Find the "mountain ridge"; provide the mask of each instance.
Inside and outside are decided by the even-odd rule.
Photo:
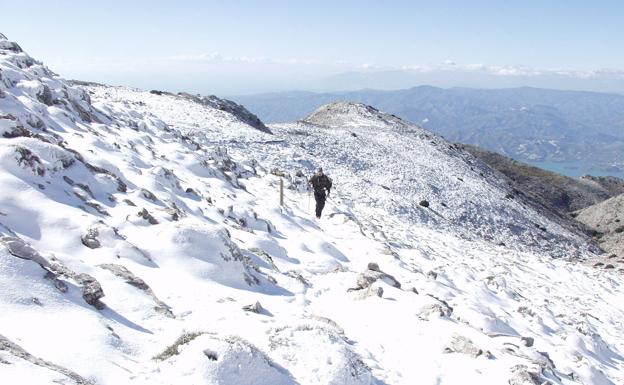
[[[301,118],[322,104],[345,99],[373,105],[419,124],[453,141],[475,145],[524,161],[577,162],[601,169],[610,168],[624,170],[621,154],[624,143],[622,120],[624,107],[624,95],[606,94],[577,91],[564,91],[530,88],[499,89],[441,88],[426,86],[419,86],[407,90],[389,91],[366,90],[337,93],[281,93],[233,97],[253,110],[263,119],[270,122],[290,121]],[[585,143],[589,143],[598,151],[590,156],[583,150]]]

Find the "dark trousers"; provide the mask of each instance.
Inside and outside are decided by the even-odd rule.
[[[325,204],[326,196],[325,191],[316,191],[315,190],[314,195],[316,202],[316,217],[319,218],[321,217],[321,214]]]

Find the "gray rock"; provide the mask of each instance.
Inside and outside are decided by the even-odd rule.
[[[532,337],[521,337],[521,341],[523,342],[526,347],[532,347],[534,344],[534,338]]]
[[[175,318],[169,306],[158,298],[148,284],[143,280],[135,275],[124,266],[116,264],[102,264],[97,266],[108,271],[109,271],[118,277],[122,279],[128,284],[144,292],[153,299],[157,306],[154,309],[159,313],[171,318]]]
[[[375,263],[372,262],[368,264],[368,268],[364,272],[359,274],[356,283],[356,287],[350,290],[359,290],[369,288],[371,285],[379,280],[381,280],[392,286],[397,288],[401,288],[401,284],[392,276],[380,270],[379,266]]]
[[[447,304],[442,302],[430,304],[424,306],[418,311],[418,315],[420,319],[424,320],[428,320],[433,317],[437,318],[442,317],[449,317],[452,313],[452,309]]]
[[[92,226],[87,229],[87,231],[81,237],[82,244],[89,248],[93,249],[100,248],[101,244],[99,240],[98,241],[99,232],[97,226]]]
[[[141,193],[145,198],[154,202],[158,201],[157,197],[150,191],[146,189],[142,188],[140,189]]]
[[[37,99],[41,102],[49,106],[53,105],[54,103],[54,99],[52,93],[50,89],[47,85],[43,85],[42,89],[36,94]]]
[[[383,293],[384,291],[382,287],[377,286],[377,287],[370,286],[365,289],[355,291],[354,299],[357,300],[363,300],[370,297],[377,297],[381,298],[383,297]]]
[[[251,312],[259,314],[263,312],[263,308],[261,304],[259,302],[255,302],[254,304],[247,305],[242,308],[245,311]]]
[[[465,354],[471,356],[475,358],[484,354],[484,351],[476,346],[474,344],[471,340],[461,335],[455,334],[449,344],[445,347],[444,352],[447,353],[460,353]]]
[[[100,298],[104,297],[104,293],[100,284],[95,278],[85,273],[82,273],[75,276],[74,278],[82,287],[83,294],[82,296],[85,301],[99,310],[104,309],[105,305],[100,301]]]
[[[20,238],[12,237],[5,236],[0,238],[0,243],[7,247],[7,249],[11,255],[23,259],[30,260],[38,264],[48,271],[52,271],[53,267],[51,265],[48,260],[41,256],[35,249]]]
[[[508,381],[508,385],[542,385],[541,376],[540,372],[535,370],[531,370],[525,365],[517,365],[511,368],[512,376]]]
[[[147,211],[148,210],[144,208],[136,214],[138,215],[138,216],[148,221],[150,224],[154,225],[160,223]]]

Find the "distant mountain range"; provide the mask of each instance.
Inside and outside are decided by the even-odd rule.
[[[524,87],[503,89],[440,88],[428,86],[420,86],[408,89],[392,91],[366,90],[347,92],[319,93],[297,91],[232,97],[235,101],[244,105],[266,122],[284,122],[299,119],[307,115],[323,104],[343,100],[366,103],[409,120],[444,136],[452,141],[476,145],[524,161],[533,163],[556,162],[568,169],[568,174],[578,174],[582,173],[624,175],[624,95],[579,91],[564,91]],[[563,167],[555,167],[560,172],[567,172]]]

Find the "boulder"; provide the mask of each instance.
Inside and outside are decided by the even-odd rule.
[[[368,264],[367,270],[359,274],[358,279],[357,277],[356,287],[349,290],[359,290],[369,288],[371,285],[379,280],[381,280],[392,286],[397,288],[401,288],[401,284],[392,276],[380,270],[379,266],[376,263],[372,262]]]
[[[99,310],[104,309],[105,305],[100,301],[100,298],[104,297],[104,293],[100,284],[95,278],[85,273],[82,273],[75,276],[74,278],[82,287],[83,294],[82,296],[85,301]]]
[[[466,337],[456,334],[452,336],[452,339],[449,343],[444,349],[444,353],[460,353],[465,354],[471,356],[475,358],[484,354],[484,351],[476,346],[474,344],[471,340]]]
[[[89,248],[93,249],[100,248],[101,244],[99,240],[98,241],[99,232],[97,226],[90,226],[86,231],[81,237],[82,244]]]
[[[439,302],[423,306],[418,313],[419,318],[423,320],[428,320],[434,317],[438,318],[439,317],[449,317],[452,313],[452,308],[447,305],[447,304],[443,302]]]

